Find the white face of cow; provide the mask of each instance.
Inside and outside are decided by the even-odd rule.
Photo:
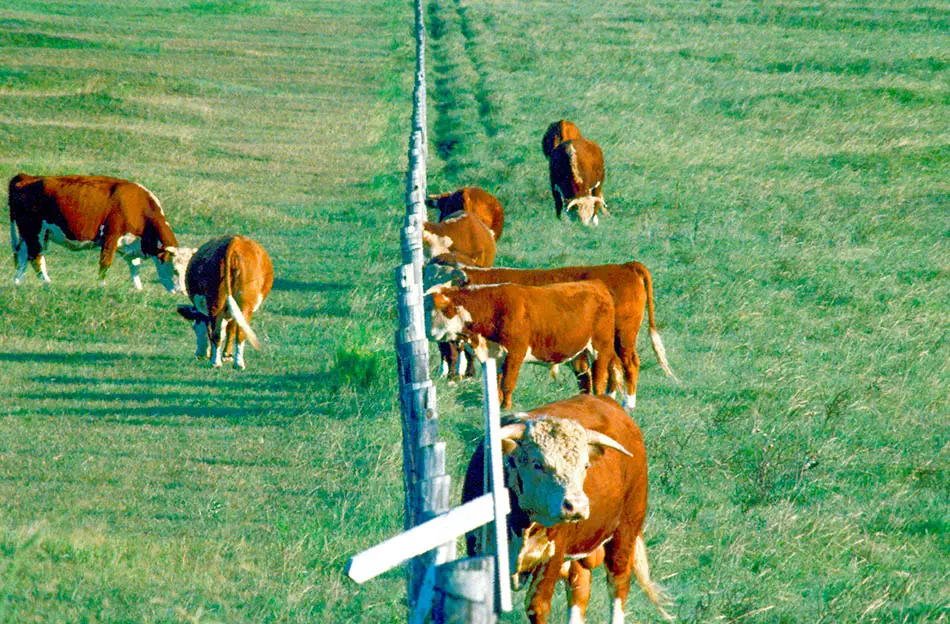
[[[166,247],[163,254],[167,259],[163,261],[158,257],[154,258],[160,283],[171,293],[186,293],[185,276],[188,264],[197,249],[182,247]]]
[[[426,296],[427,322],[427,333],[430,339],[439,342],[455,341],[464,330],[466,325],[472,321],[471,315],[461,306],[457,306],[446,296],[438,291]]]
[[[597,214],[597,209],[598,203],[603,203],[598,197],[589,196],[572,199],[568,204],[565,209],[568,215],[572,221],[578,221],[585,226],[597,226],[599,222]]]
[[[575,421],[559,418],[541,417],[504,428],[505,449],[517,477],[509,473],[509,486],[514,488],[521,506],[531,521],[548,527],[565,522],[575,522],[587,519],[590,514],[590,501],[583,489],[590,461],[602,455],[605,447],[611,447],[629,455],[617,442],[599,433],[587,430]]]

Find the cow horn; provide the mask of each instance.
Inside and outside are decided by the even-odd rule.
[[[569,202],[565,208],[567,211],[571,210],[574,206],[578,204],[580,200],[579,198],[574,198]]]
[[[601,207],[601,212],[606,215],[610,215],[610,214],[606,206],[605,200],[603,198],[595,196],[593,199],[595,203],[600,203]]]
[[[589,443],[598,445],[616,450],[628,456],[633,456],[631,453],[616,441],[603,433],[591,430],[587,430],[588,441]]]

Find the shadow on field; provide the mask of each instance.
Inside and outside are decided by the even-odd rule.
[[[85,364],[101,362],[112,362],[130,359],[134,356],[124,354],[84,352],[80,353],[48,353],[26,352],[16,352],[14,353],[0,353],[0,362],[28,362],[62,364]]]
[[[304,292],[318,292],[322,293],[352,290],[353,286],[349,284],[326,282],[304,282],[293,280],[279,279],[275,279],[273,285],[273,291]]]

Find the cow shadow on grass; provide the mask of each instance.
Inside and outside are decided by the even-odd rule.
[[[126,354],[112,353],[80,352],[72,353],[49,353],[27,352],[9,352],[0,354],[0,362],[13,362],[22,363],[26,362],[54,364],[86,364],[115,362],[132,359],[134,357]]]

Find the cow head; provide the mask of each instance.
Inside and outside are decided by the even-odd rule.
[[[195,357],[199,359],[207,359],[210,355],[210,351],[212,328],[212,319],[193,305],[181,305],[176,309],[180,315],[187,320],[191,321],[196,337],[196,348]]]
[[[443,289],[438,289],[426,296],[425,301],[427,325],[427,335],[431,340],[439,342],[447,342],[457,340],[465,331],[466,325],[472,322],[472,317],[464,307],[456,305]]]
[[[445,261],[445,256],[430,259],[423,267],[423,283],[427,292],[444,286],[461,287],[467,285],[469,280],[464,270],[459,265]]]
[[[589,226],[597,226],[599,222],[598,213],[598,207],[606,214],[607,213],[605,203],[602,198],[594,196],[585,196],[573,199],[566,205],[565,209],[570,218],[575,221],[580,221],[582,225]]]
[[[439,212],[439,221],[445,220],[450,215],[463,209],[463,195],[459,192],[450,192],[437,195],[428,195],[425,202],[428,207],[437,209]]]
[[[609,448],[630,455],[619,443],[604,434],[586,429],[574,420],[542,416],[517,422],[502,428],[502,442],[507,461],[506,481],[517,496],[519,504],[531,521],[549,527],[566,522],[575,522],[587,519],[590,514],[590,502],[583,489],[588,467]]]
[[[442,236],[428,230],[424,229],[422,233],[423,250],[427,258],[431,258],[450,253],[450,250],[453,244],[453,240],[448,236]]]
[[[186,293],[185,276],[189,262],[197,249],[184,247],[166,246],[154,258],[159,279],[163,286],[171,293]]]

